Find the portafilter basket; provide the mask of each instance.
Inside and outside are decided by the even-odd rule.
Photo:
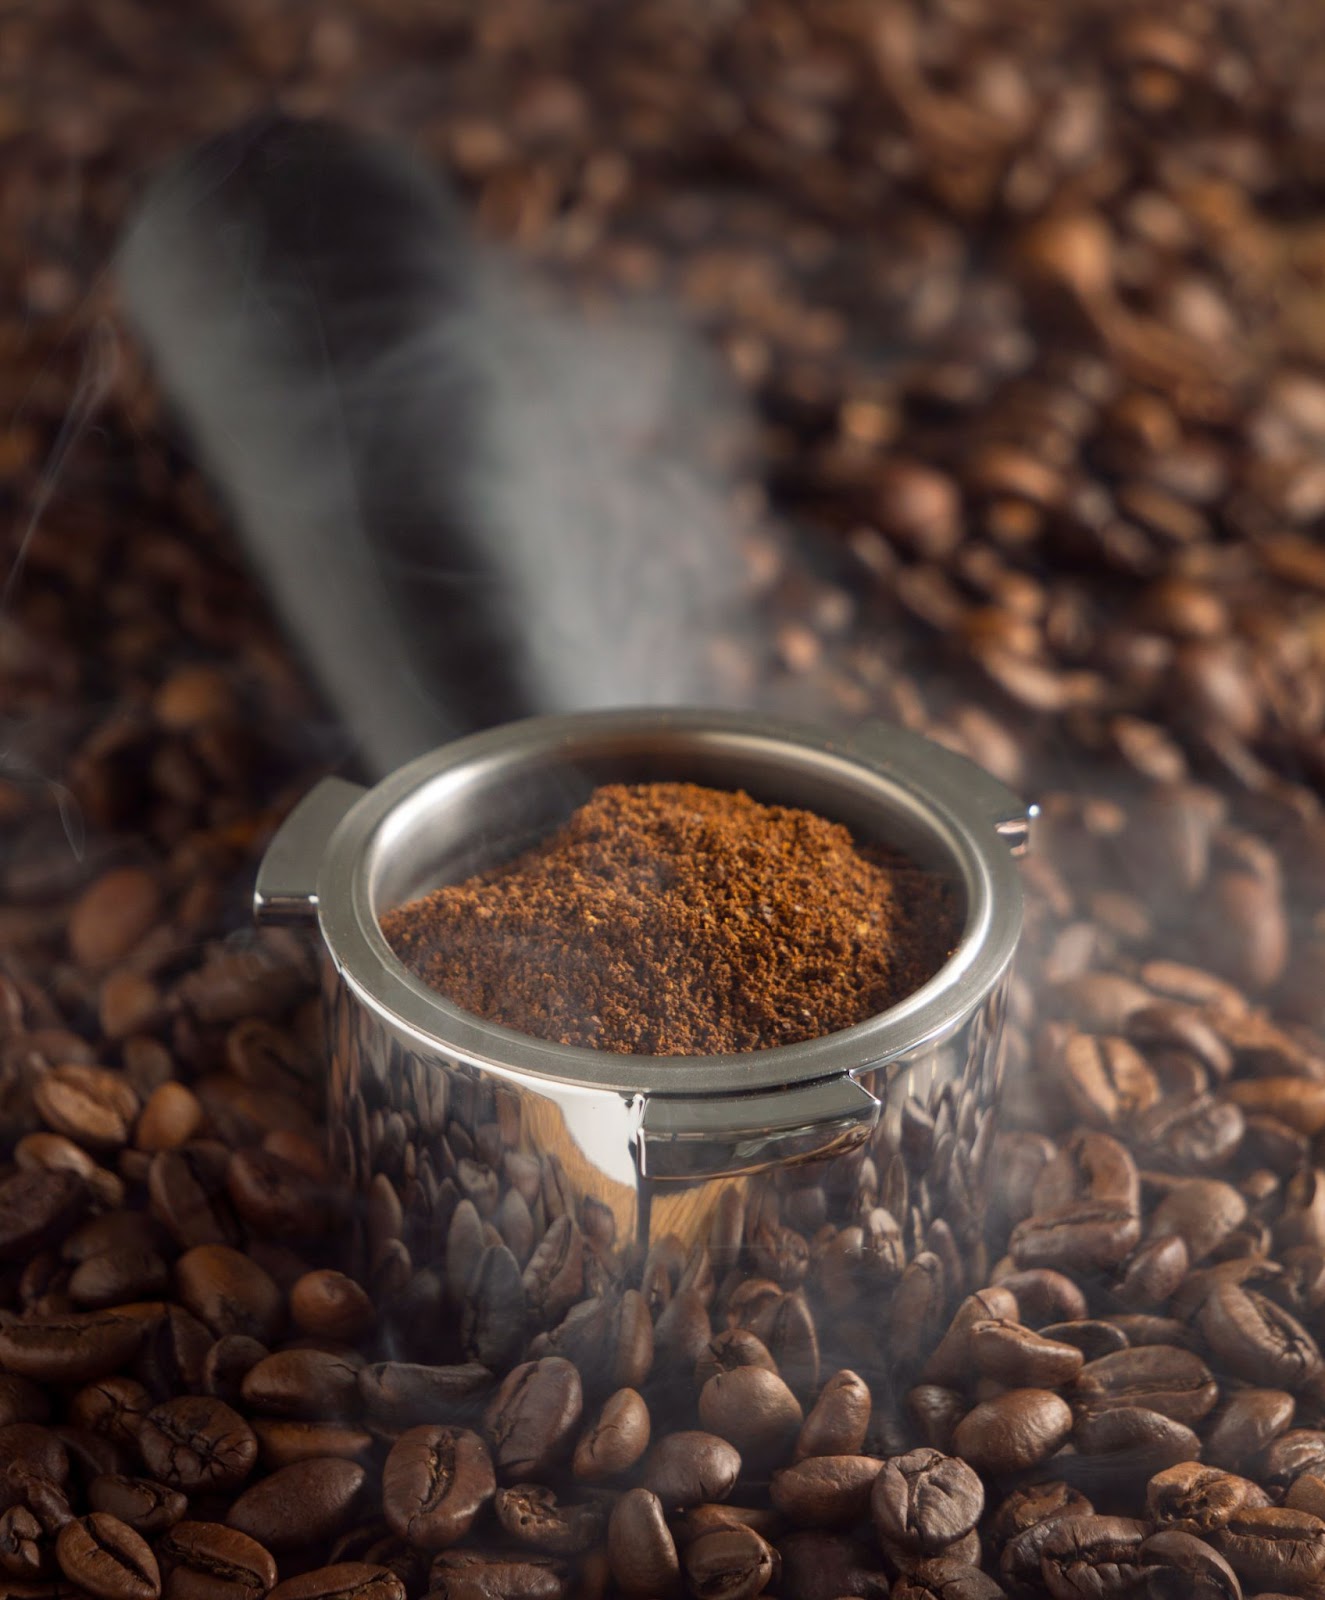
[[[703,1240],[717,1262],[734,1260],[750,1231],[793,1202],[796,1218],[845,1221],[884,1207],[896,1222],[908,1252],[920,1249],[941,1217],[961,1247],[975,1246],[981,1234],[983,1170],[992,1135],[1006,987],[1022,924],[1022,897],[1013,855],[1025,848],[1033,810],[974,764],[906,730],[877,725],[840,735],[758,716],[706,710],[624,710],[530,719],[465,738],[411,762],[369,790],[329,777],[303,799],[270,843],[254,895],[259,921],[316,925],[323,946],[332,1150],[342,1176],[369,1196],[371,1247],[408,1258],[408,1271],[444,1273],[447,1234],[458,1203],[467,1198],[500,1230],[518,1213],[514,1251],[524,1258],[567,1212],[602,1253],[626,1261],[666,1234],[687,1251]],[[747,792],[761,802],[805,808],[849,827],[858,840],[891,844],[951,878],[964,902],[964,930],[950,959],[928,983],[889,1011],[827,1037],[755,1052],[694,1057],[630,1056],[551,1044],[469,1015],[416,979],[394,956],[378,925],[381,912],[510,857],[558,824],[600,784],[678,780]]]

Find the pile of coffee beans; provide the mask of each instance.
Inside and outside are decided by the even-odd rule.
[[[0,693],[0,1590],[18,1600],[373,1600],[636,1599],[947,1600],[1325,1595],[1325,817],[1325,571],[1322,46],[1316,5],[1134,5],[654,0],[608,9],[493,0],[478,9],[381,0],[337,9],[53,0],[7,28],[0,242],[0,495],[6,514]],[[1006,1108],[979,1235],[908,1228],[902,1179],[859,1162],[810,1183],[754,1188],[697,1248],[660,1238],[641,1259],[546,1166],[476,1139],[438,1179],[437,1238],[407,1241],[385,1189],[355,1206],[327,1167],[314,961],[295,937],[250,931],[246,905],[260,849],[295,798],[347,753],[263,611],[208,492],[176,456],[105,301],[105,255],[142,168],[270,99],[403,132],[457,178],[487,230],[593,286],[675,291],[705,321],[763,422],[741,515],[770,626],[751,675],[768,705],[830,719],[888,715],[967,752],[1044,803],[1007,1033]],[[930,1153],[942,1130],[910,1126],[911,1148]]]

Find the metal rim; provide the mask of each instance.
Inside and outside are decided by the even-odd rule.
[[[950,1031],[999,981],[1012,958],[1021,929],[1022,895],[1013,860],[993,826],[942,765],[926,772],[922,739],[898,732],[902,754],[888,760],[889,729],[866,740],[763,717],[709,710],[594,712],[531,719],[462,739],[400,768],[367,793],[341,822],[326,849],[318,879],[318,915],[324,942],[340,974],[364,1005],[386,1019],[419,1049],[462,1059],[499,1074],[542,1079],[624,1094],[719,1095],[786,1087],[876,1067]],[[371,865],[392,820],[421,790],[464,780],[465,773],[498,755],[528,763],[591,754],[635,738],[662,738],[684,748],[721,752],[760,751],[815,768],[857,794],[876,794],[880,806],[895,814],[899,806],[933,834],[962,872],[968,900],[967,924],[955,953],[934,978],[892,1010],[820,1039],[748,1053],[690,1057],[621,1055],[545,1042],[465,1013],[412,976],[395,958],[379,929],[371,902]]]

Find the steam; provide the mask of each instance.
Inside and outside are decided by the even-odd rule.
[[[229,502],[255,565],[369,769],[379,774],[463,731],[532,713],[645,703],[710,702],[726,698],[712,664],[720,643],[747,627],[745,586],[722,456],[744,431],[740,408],[699,341],[667,306],[618,305],[589,314],[474,243],[449,195],[395,152],[332,126],[270,121],[213,142],[154,184],[125,238],[119,272],[127,306],[206,467]]]

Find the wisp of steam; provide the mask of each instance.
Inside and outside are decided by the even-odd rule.
[[[522,715],[615,705],[718,702],[734,695],[712,663],[748,626],[746,584],[722,461],[742,433],[740,407],[697,337],[669,307],[615,305],[589,316],[470,234],[461,208],[436,177],[395,149],[331,124],[270,118],[212,140],[151,184],[123,240],[118,273],[125,304],[202,464],[228,503],[254,565],[319,683],[356,741],[359,763],[374,775],[464,732]]]

